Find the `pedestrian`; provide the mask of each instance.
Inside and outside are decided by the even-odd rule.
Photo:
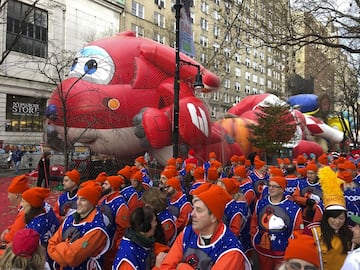
[[[353,233],[352,242],[352,247],[347,256],[341,269],[342,270],[360,270],[360,217],[356,215],[351,215],[350,218],[355,224],[351,229]]]
[[[154,247],[154,236],[157,224],[156,215],[151,207],[144,206],[135,209],[130,218],[130,226],[126,231],[124,237],[121,242],[114,261],[112,269],[116,270],[125,269],[151,269],[151,260],[150,258],[151,252]],[[166,253],[160,253],[156,261],[156,267],[159,267]]]
[[[81,178],[80,174],[77,169],[75,169],[66,172],[63,181],[63,187],[64,191],[59,197],[54,207],[54,211],[59,221],[62,222],[67,216],[71,215],[76,211],[77,205],[77,194],[80,183],[80,178]]]
[[[8,153],[7,164],[9,166],[7,167],[11,169],[13,165],[13,151],[12,153],[11,148]]]
[[[43,183],[44,179],[45,180],[44,187],[47,188],[49,187],[50,179],[50,157],[51,153],[49,151],[45,151],[42,156],[38,163],[38,167],[37,165],[38,171],[38,177],[36,186],[39,187],[41,187]]]
[[[321,269],[328,270],[336,270],[340,269],[344,262],[347,253],[351,247],[352,233],[348,225],[347,214],[347,210],[345,207],[345,200],[343,192],[340,186],[343,182],[338,178],[336,174],[329,166],[322,168],[318,171],[319,181],[323,192],[324,212],[319,225],[315,223],[315,226],[310,225],[305,229],[311,229],[310,233],[314,238],[316,244],[320,254]]]
[[[22,229],[15,233],[12,245],[7,248],[4,254],[0,259],[0,270],[27,270],[31,269],[42,270],[46,270],[50,269],[49,265],[46,262],[46,254],[45,250],[39,243],[40,237],[39,233],[34,230],[30,229]]]
[[[77,209],[75,213],[67,217],[53,236],[49,239],[48,253],[53,260],[64,269],[78,270],[87,269],[88,264],[92,266],[92,269],[101,270],[103,266],[102,263],[103,255],[108,249],[110,245],[110,239],[107,231],[102,212],[96,207],[101,196],[101,186],[90,181],[78,190]]]
[[[252,216],[251,225],[251,234],[253,246],[257,253],[259,258],[259,262],[262,270],[273,270],[283,259],[288,242],[288,240],[294,231],[303,229],[303,221],[300,207],[284,195],[287,183],[285,177],[278,176],[272,176],[269,180],[268,188],[269,192],[268,196],[261,199],[257,202]]]
[[[292,238],[288,240],[288,245],[285,252],[284,260],[279,267],[278,270],[299,270],[303,269],[308,270],[320,270],[320,264],[318,252],[314,241],[312,237],[308,235],[299,232],[295,232]]]
[[[13,153],[12,157],[15,167],[15,174],[16,176],[19,172],[20,167],[23,155],[23,153],[18,146],[16,146],[16,150]]]
[[[185,227],[185,229],[180,233],[160,267],[160,269],[188,269],[237,270],[251,269],[250,264],[243,252],[241,243],[230,230],[222,222],[225,206],[231,199],[224,189],[214,184],[205,184],[194,191],[192,218],[192,224]]]
[[[22,197],[23,192],[24,192],[30,188],[27,177],[25,175],[21,175],[13,178],[11,183],[8,188],[8,198],[11,205],[17,207],[17,214],[13,223],[4,230],[1,234],[0,238],[1,242],[9,243],[13,241],[14,234],[19,230],[25,228],[25,222],[24,213],[23,209],[21,205]]]

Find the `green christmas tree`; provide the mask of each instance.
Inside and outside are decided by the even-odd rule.
[[[293,117],[289,111],[288,105],[276,104],[265,104],[260,111],[256,112],[256,115],[258,119],[258,124],[252,124],[248,125],[248,127],[252,136],[248,138],[251,143],[256,147],[261,150],[265,152],[267,157],[274,155],[279,155],[280,151],[283,147],[283,144],[287,143],[293,138],[296,127],[296,123]]]

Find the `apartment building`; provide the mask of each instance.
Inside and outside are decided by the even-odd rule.
[[[269,92],[280,93],[285,91],[285,78],[282,71],[287,60],[286,50],[266,48],[260,39],[243,30],[249,25],[257,26],[258,20],[266,21],[270,19],[262,14],[270,7],[266,1],[244,1],[238,0],[234,1],[218,0],[192,0],[191,14],[193,31],[193,38],[196,50],[196,61],[215,73],[221,78],[222,84],[221,91],[209,94],[198,94],[209,106],[212,118],[221,118],[228,109],[247,95]],[[167,45],[174,46],[175,40],[175,12],[174,8],[175,0],[133,0],[125,2],[124,19],[121,30],[133,30],[139,36],[150,38]]]
[[[336,82],[337,73],[346,63],[346,59],[339,48],[326,47],[318,44],[309,44],[297,50],[289,53],[289,68],[288,73],[290,78],[295,75],[303,79],[303,85],[298,85],[298,89],[289,89],[288,95],[292,95],[302,93],[307,93],[316,94],[320,100],[320,105],[322,107],[321,100],[325,99],[329,101],[329,109],[322,108],[322,110],[331,111],[334,109],[333,105],[337,95],[340,91],[339,87]],[[302,12],[295,12],[296,20],[301,23],[296,26],[299,32],[306,34],[310,31],[314,31],[319,33],[319,35],[325,36],[328,34],[333,34],[338,30],[330,23],[326,28],[322,23],[317,20],[310,14]],[[333,40],[334,44],[340,41],[338,40]]]
[[[85,44],[97,38],[114,34],[120,31],[120,24],[125,4],[125,0],[42,0],[9,0],[0,11],[0,51],[2,52],[0,68],[0,148],[10,145],[19,145],[25,150],[41,143],[43,134],[45,120],[44,113],[48,96],[54,88],[58,74],[54,69],[56,60],[58,65],[62,63],[65,52],[75,53]]]

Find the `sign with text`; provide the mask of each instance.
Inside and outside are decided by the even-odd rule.
[[[190,8],[193,2],[192,0],[182,0],[182,6],[180,18],[180,37],[180,41],[179,48],[182,53],[184,53],[189,56],[194,57],[195,57],[195,50],[193,38],[192,24],[192,20],[190,10]]]
[[[11,95],[7,95],[7,104],[6,108],[7,110],[7,114],[10,114],[14,116],[40,116],[40,115],[44,108],[46,103],[45,99],[30,97]]]

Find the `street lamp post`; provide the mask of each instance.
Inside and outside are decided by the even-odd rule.
[[[179,145],[179,103],[180,81],[180,50],[179,46],[180,40],[180,13],[182,6],[180,0],[176,0],[174,7],[175,11],[175,17],[176,23],[175,32],[176,36],[175,45],[175,64],[174,87],[174,101],[173,124],[173,136],[172,140],[173,144],[173,157],[176,158],[178,157]]]
[[[174,7],[175,11],[176,27],[175,31],[176,35],[175,48],[175,64],[174,87],[174,100],[173,123],[173,132],[172,136],[173,148],[173,157],[177,158],[179,154],[179,106],[180,84],[180,69],[182,65],[189,65],[197,68],[197,72],[194,83],[193,85],[194,89],[200,89],[204,88],[200,67],[200,65],[187,61],[181,59],[180,56],[180,13],[182,6],[180,0],[176,0]]]

